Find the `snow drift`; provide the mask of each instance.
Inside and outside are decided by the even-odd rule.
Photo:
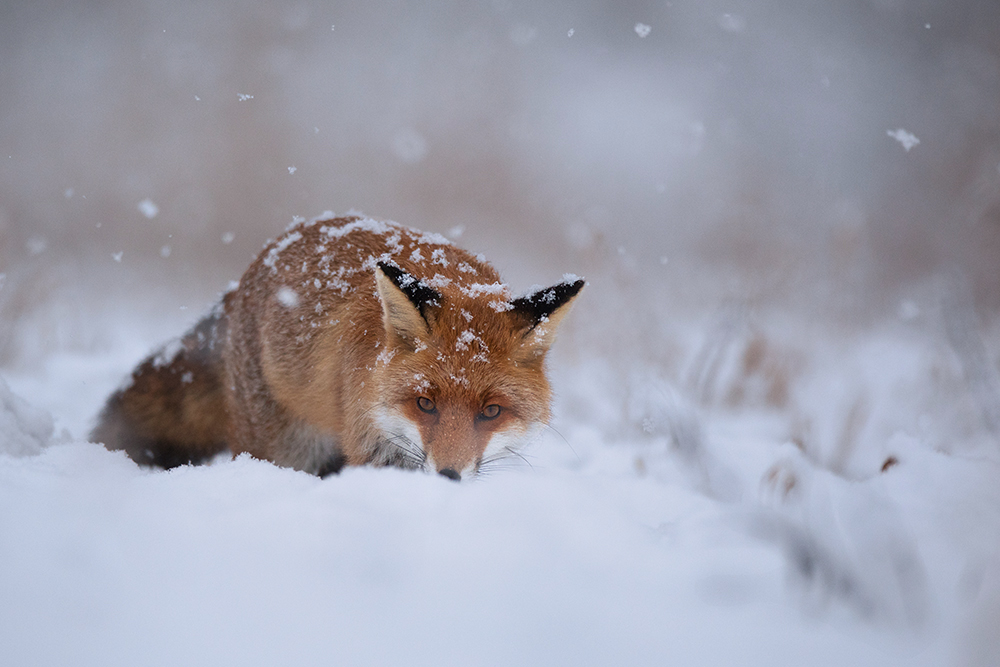
[[[42,449],[50,443],[54,430],[52,418],[47,412],[30,405],[12,392],[4,380],[0,376],[0,454],[11,456],[26,456],[40,453]]]

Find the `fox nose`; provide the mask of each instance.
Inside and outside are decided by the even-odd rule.
[[[452,480],[459,481],[461,478],[460,474],[452,468],[444,468],[439,470],[439,474],[448,478]]]

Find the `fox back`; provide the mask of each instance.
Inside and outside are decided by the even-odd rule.
[[[264,248],[217,310],[180,341],[172,358],[154,355],[133,372],[131,383],[110,398],[94,435],[112,449],[124,449],[136,460],[163,466],[197,460],[226,449],[317,474],[332,473],[344,465],[392,465],[438,472],[454,479],[467,477],[516,452],[546,424],[550,416],[551,393],[544,361],[558,325],[584,283],[575,277],[515,299],[486,260],[459,249],[440,236],[361,216],[301,222]]]

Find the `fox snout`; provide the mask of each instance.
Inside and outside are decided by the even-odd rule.
[[[509,406],[490,402],[481,407],[421,395],[415,398],[405,399],[393,409],[387,409],[379,414],[378,420],[389,444],[394,446],[402,458],[401,465],[436,473],[456,481],[471,478],[479,473],[482,468],[514,455],[514,451],[531,435]]]
[[[417,408],[408,415],[416,424],[427,460],[427,467],[450,479],[457,480],[470,476],[476,472],[493,433],[488,420],[480,416],[477,411],[463,405],[456,405],[440,399],[436,401],[422,395],[413,402]]]

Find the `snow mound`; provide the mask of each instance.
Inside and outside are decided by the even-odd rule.
[[[52,417],[45,411],[30,405],[11,391],[5,381],[0,376],[0,454],[15,456],[27,456],[37,454],[51,442],[54,426]]]

